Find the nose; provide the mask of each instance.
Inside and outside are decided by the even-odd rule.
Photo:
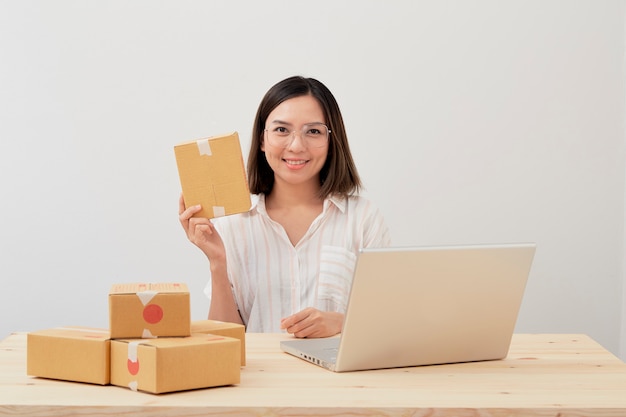
[[[304,138],[303,137],[302,132],[298,131],[299,130],[294,130],[292,133],[292,138],[287,147],[288,149],[293,151],[296,150],[301,150],[306,149],[307,145]]]

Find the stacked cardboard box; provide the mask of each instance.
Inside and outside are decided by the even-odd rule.
[[[178,283],[132,283],[130,284],[117,284],[112,287],[109,294],[109,318],[111,338],[115,339],[124,338],[148,338],[168,336],[190,336],[190,295],[186,285]]]
[[[210,334],[230,337],[239,339],[241,343],[241,366],[245,366],[246,362],[245,335],[245,328],[243,325],[213,320],[204,320],[200,321],[195,321],[191,323],[191,331],[195,334]]]
[[[161,284],[134,283],[113,285],[109,294],[110,329],[70,327],[43,330],[29,333],[27,337],[27,374],[41,377],[105,385],[110,384],[152,393],[159,393],[236,384],[240,383],[240,367],[245,364],[245,330],[243,325],[208,320],[196,322],[190,320],[189,292],[186,285],[181,283]]]
[[[105,385],[110,383],[110,339],[108,330],[83,327],[65,327],[32,332],[27,335],[27,374],[42,377]]]
[[[113,340],[111,344],[111,384],[152,393],[159,393],[234,384],[240,383],[240,343],[238,339],[213,335],[198,334],[182,338],[169,338]]]
[[[109,295],[109,329],[67,328],[50,329],[27,334],[27,374],[36,376],[97,384],[112,384],[149,392],[158,393],[239,383],[240,366],[245,365],[245,331],[243,325],[207,321],[203,321],[194,326],[190,319],[190,299],[187,285],[178,283],[164,284],[133,283],[113,285]],[[174,150],[186,206],[201,204],[203,209],[195,216],[212,218],[242,212],[249,210],[251,201],[237,132],[176,145]]]

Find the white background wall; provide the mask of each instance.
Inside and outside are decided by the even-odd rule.
[[[188,243],[177,221],[179,186],[173,151],[175,143],[238,129],[246,150],[256,106],[270,85],[292,74],[320,78],[335,94],[343,110],[354,154],[370,198],[378,204],[389,222],[396,245],[418,245],[534,241],[539,245],[516,331],[588,333],[613,352],[626,359],[624,223],[626,165],[625,148],[624,2],[618,1],[305,1],[89,1],[0,0],[0,279],[0,338],[10,333],[63,325],[107,326],[107,295],[111,283],[137,281],[186,281],[192,289],[192,318],[204,319],[209,306],[202,293],[209,265],[198,250]]]

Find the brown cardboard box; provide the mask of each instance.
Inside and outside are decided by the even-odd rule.
[[[240,383],[240,340],[229,337],[204,334],[196,334],[183,338],[172,338],[117,340],[111,340],[111,384],[152,393],[161,393],[236,384]]]
[[[245,366],[246,362],[245,337],[245,326],[240,324],[211,320],[203,320],[199,321],[191,321],[191,332],[196,333],[211,334],[231,337],[239,339],[241,343],[241,366]]]
[[[177,145],[174,148],[181,186],[186,206],[202,205],[202,210],[194,215],[194,217],[214,218],[237,213],[246,212],[251,208],[251,201],[238,134],[234,132],[230,134],[206,138]]]
[[[109,384],[110,376],[110,343],[108,330],[83,327],[63,327],[36,331],[27,334],[27,374],[40,377],[104,385]]]
[[[186,284],[178,283],[129,283],[112,285],[109,295],[109,317],[111,338],[140,338],[186,336],[190,336],[190,294]]]

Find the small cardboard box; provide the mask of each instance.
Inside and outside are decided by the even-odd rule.
[[[226,135],[216,136],[180,144],[174,147],[180,182],[186,207],[200,204],[203,209],[193,216],[211,218],[249,211],[251,204],[250,194],[247,181],[239,139],[237,131]]]
[[[246,362],[245,337],[245,326],[240,324],[211,320],[203,320],[199,321],[191,321],[191,332],[194,333],[211,334],[231,337],[239,339],[241,343],[241,366],[245,366]]]
[[[27,375],[79,382],[107,385],[110,381],[110,343],[108,330],[83,327],[62,327],[31,332],[27,334]]]
[[[172,338],[117,340],[111,340],[111,383],[118,386],[127,387],[135,391],[143,391],[157,394],[161,393],[236,384],[240,383],[240,340],[228,337],[204,334],[196,334],[183,338]]]
[[[126,284],[116,284],[112,286],[109,295],[109,317],[111,338],[141,338],[187,336],[191,335],[190,328],[190,293],[185,283],[128,283]]]

